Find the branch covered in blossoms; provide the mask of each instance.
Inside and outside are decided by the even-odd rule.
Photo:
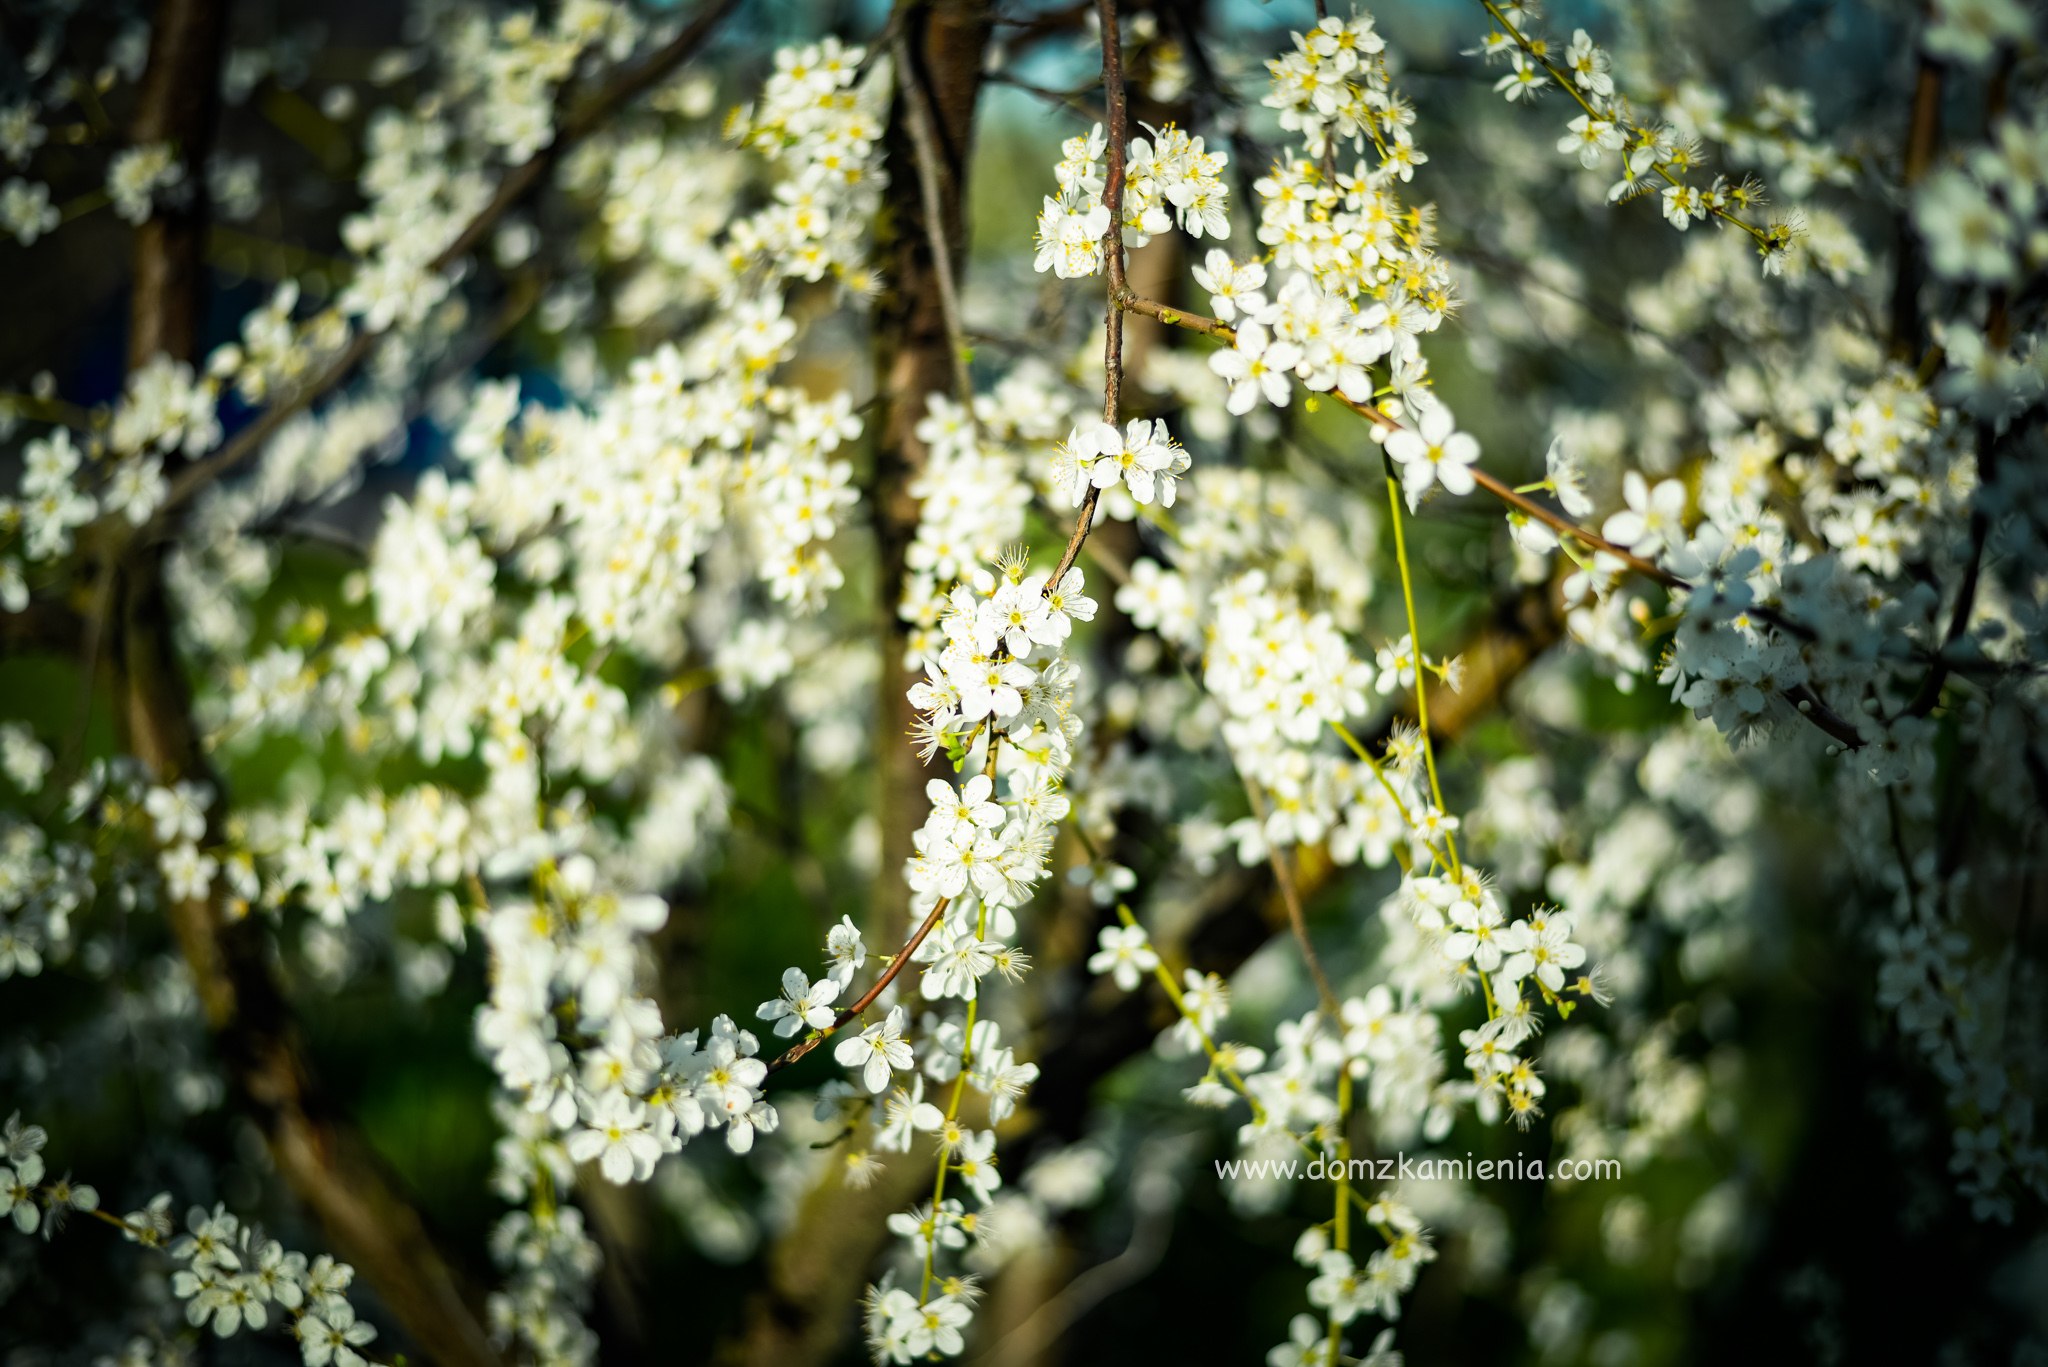
[[[100,1270],[89,1310],[158,1355],[247,1332],[289,1331],[308,1367],[367,1367],[369,1351],[573,1367],[646,1350],[788,1366],[832,1360],[856,1331],[877,1363],[1043,1354],[1113,1292],[1136,1323],[1189,1183],[1289,1231],[1271,1367],[1398,1367],[1482,1298],[1547,1358],[1643,1356],[1637,1322],[1698,1322],[1699,1289],[1748,1296],[1811,1248],[1786,1176],[1849,1144],[1892,1147],[1958,1283],[2006,1284],[2048,1177],[2039,1131],[2038,826],[2047,795],[2047,144],[2037,20],[2006,0],[1959,0],[1817,28],[1771,9],[1755,32],[1672,12],[1647,36],[1595,8],[1563,42],[1532,5],[1480,0],[1469,58],[1415,79],[1407,11],[1323,13],[1285,37],[1230,7],[1071,5],[1016,22],[979,0],[932,0],[843,39],[810,12],[731,31],[719,62],[684,71],[736,5],[665,15],[599,0],[526,11],[425,4],[391,53],[307,55],[200,0],[167,0],[150,26],[38,14],[0,99],[0,232],[91,298],[128,290],[130,360],[119,381],[41,374],[0,397],[0,637],[12,690],[0,734],[0,1072],[57,1132],[97,1134],[91,1187],[48,1171],[37,1126],[0,1129],[0,1210],[36,1283],[100,1255],[27,1258],[71,1220],[163,1250],[157,1274]],[[1508,1156],[1626,1169],[1511,1200],[1456,1166],[1410,1181],[1401,1164]],[[1868,1202],[1830,1218],[1837,1241],[1926,1256]],[[134,241],[132,277],[99,279],[79,219]],[[181,1231],[166,1193],[118,1218],[100,1192],[194,1192]],[[1816,1273],[1786,1295],[1863,1306],[1868,1295]],[[38,1290],[31,1333],[86,1317]],[[486,1212],[445,1177],[488,1170]],[[329,1241],[296,1254],[256,1223]]]

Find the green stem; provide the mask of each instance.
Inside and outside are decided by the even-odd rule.
[[[1532,42],[1510,21],[1493,0],[1481,0],[1484,8],[1516,45],[1543,68],[1559,86],[1569,94],[1591,119],[1612,123],[1615,127],[1637,133],[1643,131],[1620,116],[1619,109],[1603,112],[1595,108],[1578,89],[1576,81],[1546,57],[1537,53]],[[1720,208],[1708,206],[1710,213],[1746,233],[1760,244],[1768,244],[1769,235],[1740,217]],[[1670,162],[1658,162],[1651,167],[1669,186],[1683,183],[1669,171]],[[1625,171],[1628,152],[1625,146],[1623,152]]]
[[[1445,852],[1423,835],[1401,795],[1386,776],[1382,766],[1350,730],[1339,721],[1331,721],[1332,728],[1351,750],[1368,768],[1393,803],[1405,825],[1423,839],[1425,845],[1436,860],[1448,867],[1451,863]]]
[[[1424,673],[1410,567],[1406,552],[1399,483],[1390,472],[1386,480],[1400,577],[1409,631],[1409,645],[1414,667],[1416,708],[1432,799],[1439,814],[1446,813],[1435,761],[1428,714],[1427,685]],[[1454,877],[1463,877],[1454,834],[1447,829],[1444,833],[1451,871]]]
[[[940,1142],[941,1151],[934,1178],[931,1207],[932,1235],[925,1254],[919,1298],[920,1305],[928,1301],[933,1280],[940,1214],[939,1210],[951,1164],[951,1152],[946,1148],[943,1127]],[[956,1077],[945,1115],[948,1128],[957,1119],[972,1059],[972,1037],[978,1016],[979,992],[969,1003],[966,1015],[959,1073]],[[977,939],[986,939],[988,910],[984,903],[980,910],[977,925]],[[993,749],[990,763],[993,768]]]

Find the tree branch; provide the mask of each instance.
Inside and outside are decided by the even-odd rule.
[[[1316,990],[1320,1007],[1333,1021],[1339,1009],[1339,1001],[1315,948],[1307,924],[1302,898],[1285,856],[1278,844],[1265,839],[1268,863],[1292,933]],[[1263,828],[1267,817],[1267,805],[1255,782],[1245,781],[1243,785],[1252,809],[1253,816]]]
[[[838,1013],[831,1025],[810,1035],[784,1052],[766,1067],[771,1074],[797,1062],[835,1032],[860,1016],[890,985],[943,917],[951,899],[941,897],[921,924],[893,957],[888,967],[860,997]]]
[[[677,36],[637,65],[619,72],[564,120],[551,143],[502,178],[492,198],[430,264],[431,271],[443,272],[465,258],[514,207],[532,192],[570,149],[609,120],[614,114],[668,77],[702,45],[718,22],[736,6],[738,0],[710,0]],[[270,406],[225,445],[191,465],[172,481],[168,496],[149,526],[157,528],[201,491],[249,460],[292,418],[341,385],[378,349],[388,332],[358,332],[321,374]]]
[[[1107,116],[1106,139],[1107,166],[1103,198],[1109,221],[1102,247],[1107,285],[1104,360],[1104,422],[1113,428],[1119,422],[1123,369],[1123,299],[1129,295],[1125,266],[1123,208],[1129,138],[1127,101],[1115,0],[1096,0],[1102,47],[1102,75]],[[1099,502],[1100,490],[1092,484],[1086,489],[1069,542],[1047,584],[1048,592],[1063,580],[1087,539]]]
[[[954,254],[947,240],[948,201],[942,182],[942,165],[930,104],[930,97],[907,41],[899,29],[893,42],[905,127],[912,141],[922,203],[922,218],[933,269],[933,277],[946,330],[958,401],[965,407],[970,424],[980,427],[973,408],[974,393],[968,359],[969,348],[956,284]],[[957,218],[960,193],[957,183],[952,190],[953,213]]]
[[[1893,356],[1911,363],[1925,344],[1925,331],[1919,308],[1919,297],[1926,267],[1911,219],[1911,192],[1933,164],[1940,140],[1944,70],[1941,62],[1920,49],[1902,167],[1902,198],[1895,223],[1896,264],[1891,301],[1890,339]]]
[[[897,611],[920,508],[908,490],[927,463],[927,448],[916,432],[932,394],[965,387],[957,320],[957,288],[965,241],[962,205],[974,119],[991,29],[988,7],[977,0],[902,4],[890,21],[899,71],[882,149],[888,182],[877,227],[877,258],[883,283],[873,322],[877,403],[873,469],[866,495],[874,517],[882,660],[877,683],[876,772],[882,839],[868,935],[904,947],[869,991],[835,1018],[835,1030],[852,1020],[886,989],[945,912],[943,900],[907,938],[901,929],[909,899],[901,872],[912,851],[912,836],[927,807],[923,784],[944,771],[921,763],[906,737],[918,716],[908,703],[907,630]],[[871,1185],[857,1189],[832,1176],[808,1194],[797,1217],[769,1254],[767,1283],[751,1300],[743,1326],[714,1356],[722,1362],[760,1367],[807,1367],[831,1360],[848,1334],[860,1288],[889,1235],[885,1221],[931,1180],[925,1159],[891,1155]],[[774,1060],[771,1071],[786,1067],[822,1042],[823,1032]]]
[[[239,1098],[263,1131],[279,1171],[428,1357],[451,1367],[488,1367],[496,1361],[486,1333],[421,1220],[356,1132],[321,1099],[306,1061],[292,1013],[271,965],[269,934],[257,920],[231,921],[218,897],[177,899],[167,917],[188,964],[206,1020]],[[134,131],[139,141],[171,141],[186,164],[193,197],[177,214],[145,224],[136,237],[129,355],[136,366],[160,353],[191,362],[198,354],[197,324],[204,302],[205,165],[210,148],[225,24],[225,0],[161,0]],[[118,718],[127,747],[160,784],[197,780],[220,792],[194,728],[162,577],[163,545],[132,540],[115,568],[118,591],[104,595],[98,630],[112,629]]]
[[[225,37],[226,6],[218,0],[162,0],[154,17],[150,52],[140,86],[132,134],[136,144],[169,143],[184,168],[188,198],[162,206],[137,229],[128,356],[136,367],[161,352],[189,360],[197,354],[199,321],[204,301],[205,243],[208,212],[206,168],[219,108],[218,70]]]
[[[904,6],[890,22],[900,28],[895,94],[883,140],[887,187],[877,231],[883,290],[874,312],[875,371],[881,383],[872,474],[866,494],[876,527],[876,604],[884,619],[876,697],[881,848],[869,931],[882,944],[904,939],[909,894],[901,875],[925,807],[924,783],[944,774],[944,766],[924,763],[905,742],[919,718],[907,700],[909,629],[897,611],[921,511],[910,491],[929,459],[925,443],[916,431],[931,397],[961,385],[962,363],[937,260],[945,252],[944,277],[958,282],[965,246],[962,197],[991,24],[985,7],[970,0]],[[928,149],[936,213],[924,191],[922,141]]]

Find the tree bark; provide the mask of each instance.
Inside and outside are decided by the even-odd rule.
[[[137,229],[128,354],[131,366],[139,366],[160,352],[188,361],[197,356],[200,318],[204,303],[205,237],[209,206],[204,176],[219,111],[219,73],[228,13],[224,0],[161,0],[154,17],[150,54],[140,85],[132,138],[136,144],[168,143],[185,171],[184,194],[179,201],[162,205]]]
[[[876,735],[881,839],[870,939],[889,945],[900,943],[909,925],[902,869],[928,805],[923,790],[928,778],[946,776],[946,766],[921,762],[907,739],[918,717],[905,695],[912,681],[903,661],[909,635],[897,613],[905,571],[905,557],[918,526],[918,503],[908,488],[927,464],[927,448],[914,431],[926,412],[929,396],[952,389],[954,368],[910,131],[905,122],[904,87],[919,81],[928,98],[940,160],[941,238],[953,259],[953,277],[960,280],[965,257],[964,193],[973,120],[991,24],[982,0],[936,0],[902,11],[913,71],[900,71],[883,144],[888,185],[876,234],[883,287],[874,318],[876,373],[880,386],[871,498],[877,539],[877,606],[884,618]]]
[[[908,932],[908,892],[901,871],[926,810],[925,782],[950,771],[920,762],[908,738],[916,716],[905,695],[911,680],[903,664],[908,635],[897,613],[908,550],[917,530],[919,507],[908,486],[926,466],[927,448],[914,432],[932,394],[951,391],[955,372],[905,103],[905,83],[919,81],[927,99],[940,159],[941,222],[937,236],[950,252],[957,281],[965,258],[964,196],[974,113],[991,26],[988,6],[979,0],[936,0],[907,7],[899,14],[914,69],[900,72],[882,147],[888,180],[875,243],[884,288],[875,310],[875,364],[879,385],[874,471],[868,494],[874,512],[878,554],[877,609],[884,618],[876,729],[881,851],[869,931],[870,942],[895,948]],[[831,1360],[855,1325],[859,1293],[889,1235],[885,1221],[931,1183],[928,1154],[891,1157],[873,1185],[857,1191],[833,1176],[809,1195],[796,1221],[769,1254],[766,1285],[753,1299],[739,1335],[721,1347],[720,1361],[764,1367],[802,1367]]]

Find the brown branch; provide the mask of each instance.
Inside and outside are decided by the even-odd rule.
[[[1104,422],[1113,428],[1119,423],[1123,371],[1123,302],[1130,293],[1127,281],[1123,237],[1123,201],[1127,175],[1128,135],[1128,109],[1115,0],[1096,0],[1102,47],[1102,76],[1106,107],[1106,174],[1103,198],[1109,221],[1102,243],[1107,285],[1104,356]],[[1068,543],[1047,584],[1048,593],[1059,584],[1076,560],[1090,532],[1099,502],[1100,490],[1091,484],[1086,490]]]
[[[1216,338],[1227,345],[1234,344],[1237,332],[1230,325],[1219,320],[1168,306],[1157,301],[1132,295],[1122,300],[1122,305],[1125,310],[1142,314],[1181,329]]]
[[[128,356],[133,367],[162,352],[186,360],[196,356],[203,299],[207,216],[206,167],[219,107],[218,69],[225,36],[227,6],[217,0],[162,0],[154,16],[150,52],[140,86],[132,133],[136,144],[168,143],[185,170],[186,198],[160,206],[136,231]]]
[[[1104,422],[1113,425],[1118,422],[1122,373],[1122,300],[1128,291],[1125,266],[1123,208],[1129,135],[1127,102],[1123,70],[1116,0],[1097,0],[1101,35],[1103,84],[1107,115],[1106,142],[1107,171],[1102,201],[1110,219],[1102,241],[1106,276]]]
[[[1894,357],[1911,362],[1925,346],[1924,327],[1918,306],[1926,268],[1911,219],[1911,192],[1933,165],[1940,139],[1944,66],[1922,48],[1918,61],[1902,167],[1902,200],[1895,223],[1896,263],[1891,301],[1890,342]]]
[[[137,539],[143,539],[145,531],[167,523],[170,516],[205,488],[248,461],[293,418],[343,382],[377,348],[384,334],[358,331],[322,374],[267,408],[223,446],[184,469],[173,478],[166,500]]]
[[[564,120],[551,143],[501,179],[491,199],[429,264],[432,272],[444,272],[470,254],[512,209],[533,191],[568,151],[638,97],[662,82],[698,49],[738,0],[709,0],[693,20],[669,42],[636,65],[618,73]],[[228,443],[192,465],[173,480],[165,502],[150,525],[156,528],[205,488],[246,462],[288,421],[342,384],[380,345],[389,332],[359,332],[322,373],[269,407]]]
[[[799,1042],[769,1064],[768,1072],[773,1073],[793,1064],[813,1050],[829,1036],[859,1016],[887,989],[943,917],[951,899],[942,897],[893,958],[887,968],[861,997],[838,1013],[831,1025]]]
[[[1482,468],[1473,465],[1471,472],[1476,483],[1495,497],[1561,534],[1579,541],[1594,550],[1616,558],[1633,571],[1670,588],[1687,589],[1691,586],[1678,576],[1594,533],[1510,487]],[[1360,405],[1339,396],[1345,404],[1385,425],[1392,421],[1368,405]]]

